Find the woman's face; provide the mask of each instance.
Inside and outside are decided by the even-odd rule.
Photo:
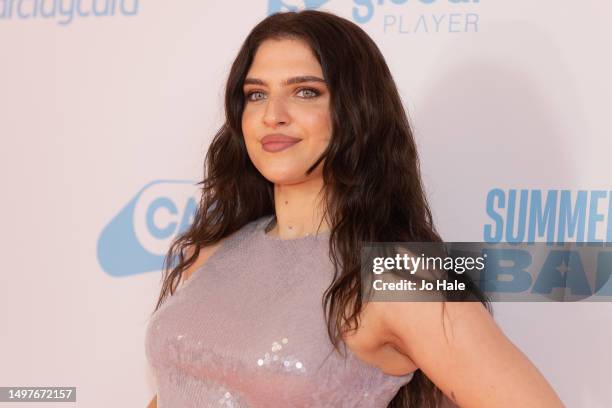
[[[321,176],[322,163],[308,176],[304,175],[308,168],[318,159],[328,146],[331,136],[330,95],[323,78],[322,69],[308,45],[304,41],[285,39],[279,40],[271,39],[261,42],[245,79],[243,91],[245,100],[244,111],[242,117],[242,129],[248,154],[254,165],[266,179],[276,184],[294,184]]]

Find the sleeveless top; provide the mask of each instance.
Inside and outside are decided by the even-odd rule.
[[[267,235],[264,229],[274,216],[266,216],[249,223],[225,239],[217,249],[162,305],[152,316],[146,328],[145,343],[146,354],[157,383],[157,407],[162,408],[203,407],[275,408],[279,407],[363,407],[371,408],[386,407],[400,388],[411,380],[414,373],[394,377],[358,359],[344,343],[339,343],[344,356],[335,351],[328,336],[322,302],[323,291],[332,283],[333,265],[329,257],[329,231],[288,240]]]

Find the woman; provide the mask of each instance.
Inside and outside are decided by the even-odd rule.
[[[225,93],[226,120],[209,148],[201,202],[190,229],[174,240],[167,257],[162,290],[147,333],[146,350],[158,380],[157,404],[161,407],[203,406],[283,407],[437,407],[447,403],[465,407],[558,407],[563,405],[541,374],[495,325],[484,297],[473,285],[469,287],[479,302],[368,302],[360,296],[360,252],[365,242],[439,241],[422,187],[415,144],[396,86],[381,53],[366,33],[353,23],[328,13],[312,10],[271,15],[256,26],[247,37],[232,66]]]

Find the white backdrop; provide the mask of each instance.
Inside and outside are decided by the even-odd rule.
[[[2,198],[2,257],[6,265],[0,279],[0,386],[77,386],[78,407],[145,406],[156,390],[144,353],[144,330],[159,291],[161,259],[168,242],[188,219],[202,171],[203,156],[217,127],[222,123],[222,94],[230,64],[248,31],[271,10],[291,8],[296,2],[271,0],[166,2],[158,0],[0,1],[0,114]],[[424,177],[437,225],[447,240],[482,241],[484,225],[493,222],[487,211],[487,194],[492,190],[569,190],[574,198],[579,190],[606,192],[601,200],[587,203],[587,225],[598,238],[611,240],[612,148],[609,108],[612,97],[612,27],[609,23],[612,6],[598,0],[568,1],[338,0],[310,1],[304,5],[329,10],[359,23],[376,40],[394,74],[419,142]],[[612,305],[608,302],[495,304],[495,316],[501,327],[541,370],[569,407],[612,407],[609,383],[612,360]]]

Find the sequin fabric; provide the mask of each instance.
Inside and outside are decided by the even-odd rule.
[[[267,216],[252,222],[227,238],[205,263],[170,297],[161,306],[148,322],[145,339],[146,355],[157,383],[158,408],[217,407],[256,408],[319,407],[373,408],[386,407],[399,388],[412,379],[412,373],[404,376],[391,376],[361,361],[346,346],[344,356],[334,350],[328,337],[320,298],[333,279],[333,267],[328,254],[329,232],[286,240],[267,235],[264,229],[273,217]]]

